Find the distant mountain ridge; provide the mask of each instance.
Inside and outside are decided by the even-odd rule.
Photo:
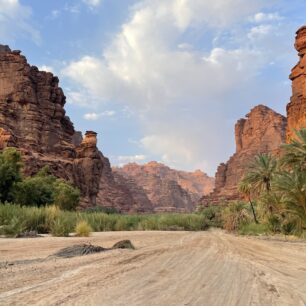
[[[116,181],[127,185],[134,198],[145,200],[146,203],[150,202],[154,212],[188,212],[194,210],[197,205],[200,198],[213,190],[214,186],[214,179],[203,172],[199,170],[192,172],[181,171],[172,169],[164,164],[153,161],[143,165],[139,165],[135,163],[131,163],[121,167],[112,167],[114,175]]]

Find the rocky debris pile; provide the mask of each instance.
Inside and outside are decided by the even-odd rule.
[[[286,118],[267,107],[263,105],[258,105],[252,109],[250,113],[245,116],[247,117],[239,120],[238,121],[235,126],[236,152],[229,160],[227,163],[220,164],[215,175],[215,188],[213,192],[207,196],[204,196],[201,200],[201,205],[207,206],[208,205],[222,203],[220,202],[225,201],[241,199],[237,189],[238,183],[246,172],[250,163],[254,158],[255,155],[263,153],[277,153],[279,150],[280,144],[285,142],[286,134]]]
[[[131,241],[129,240],[123,240],[118,242],[113,245],[112,249],[130,249],[134,250],[135,248]]]
[[[290,78],[292,81],[292,96],[290,102],[287,106],[287,117],[288,121],[287,136],[287,143],[294,137],[294,131],[302,128],[306,128],[306,26],[303,26],[297,31],[296,36],[295,47],[299,54],[299,61],[295,67],[291,71]]]
[[[112,248],[104,248],[100,246],[95,246],[91,244],[83,244],[75,245],[64,248],[52,255],[56,257],[69,258],[86,255],[98,253],[115,249],[130,249],[134,250],[135,248],[130,240],[123,240],[114,244]]]
[[[98,253],[108,250],[104,248],[99,246],[95,246],[90,244],[79,244],[81,245],[76,245],[64,248],[55,253],[54,256],[58,257],[69,258],[80,256],[88,255],[91,254]]]
[[[214,184],[214,179],[199,170],[192,172],[177,171],[157,162],[150,162],[144,165],[140,165],[133,163],[120,167],[113,167],[113,171],[116,182],[122,186],[127,186],[135,202],[140,203],[135,206],[145,208],[144,211],[148,211],[149,208],[155,212],[188,212],[193,210],[197,204],[198,200],[204,195],[212,191]]]

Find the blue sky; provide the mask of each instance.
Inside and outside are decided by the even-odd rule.
[[[283,114],[291,92],[291,85],[288,78],[291,69],[298,60],[296,52],[293,47],[295,31],[305,23],[306,0],[96,0],[0,0],[0,43],[9,45],[14,49],[20,49],[31,64],[50,71],[59,76],[61,85],[67,97],[66,109],[77,130],[96,130],[99,134],[99,147],[114,165],[135,161],[141,163],[152,160],[160,161],[175,168],[189,170],[201,169],[213,175],[218,164],[227,160],[234,151],[234,123],[257,104],[265,104]]]

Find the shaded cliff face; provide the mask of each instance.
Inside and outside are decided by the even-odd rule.
[[[299,53],[300,58],[298,63],[292,70],[290,77],[292,81],[292,96],[290,102],[287,106],[287,117],[288,121],[287,136],[287,142],[290,142],[294,135],[294,130],[298,130],[302,128],[302,127],[306,128],[306,25],[297,31],[295,46],[296,49]]]
[[[133,212],[138,213],[149,212],[153,212],[152,204],[149,200],[144,192],[141,187],[137,186],[133,180],[124,177],[115,171],[112,171],[110,164],[108,159],[104,157],[104,166],[99,184],[99,192],[97,198],[97,205],[105,207],[111,207],[121,212],[128,213],[126,212],[132,213]]]
[[[50,170],[54,175],[70,181],[80,188],[84,205],[94,205],[99,188],[99,182],[103,168],[103,160],[96,146],[97,142],[96,133],[87,131],[84,140],[80,133],[75,132],[72,122],[65,114],[64,106],[66,100],[62,90],[58,85],[59,81],[52,73],[40,71],[34,66],[29,65],[25,57],[21,55],[19,51],[12,51],[6,46],[0,46],[0,149],[10,146],[17,147],[22,153],[25,174],[32,175],[45,165],[49,165]]]
[[[141,207],[142,203],[151,204],[155,212],[173,211],[180,212],[192,211],[197,204],[199,199],[205,194],[207,194],[213,189],[214,183],[214,179],[209,177],[204,173],[199,170],[193,173],[173,170],[162,164],[155,162],[151,162],[145,165],[131,164],[126,165],[121,168],[114,167],[113,170],[116,180],[123,182],[128,186],[131,193],[135,200]]]
[[[227,163],[223,163],[218,167],[215,178],[215,189],[210,195],[201,199],[201,203],[204,205],[208,205],[212,203],[217,203],[223,200],[235,200],[240,198],[237,189],[238,183],[246,172],[250,163],[254,158],[255,155],[262,153],[277,153],[279,149],[280,144],[285,142],[286,134],[286,118],[267,107],[262,105],[259,105],[252,109],[250,113],[246,115],[246,118],[241,119],[237,122],[235,127],[236,153],[231,157]]]

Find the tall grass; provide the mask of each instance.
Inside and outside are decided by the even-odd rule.
[[[50,233],[55,236],[67,236],[75,230],[77,224],[82,221],[87,223],[91,227],[93,231],[99,232],[106,231],[122,231],[145,230],[175,230],[198,231],[206,230],[208,227],[208,222],[205,215],[197,214],[167,214],[145,215],[129,215],[109,214],[98,212],[74,212],[62,211],[55,207],[27,207],[9,204],[0,204],[0,235],[12,236],[16,236],[22,232],[27,231],[36,231],[39,233]]]

